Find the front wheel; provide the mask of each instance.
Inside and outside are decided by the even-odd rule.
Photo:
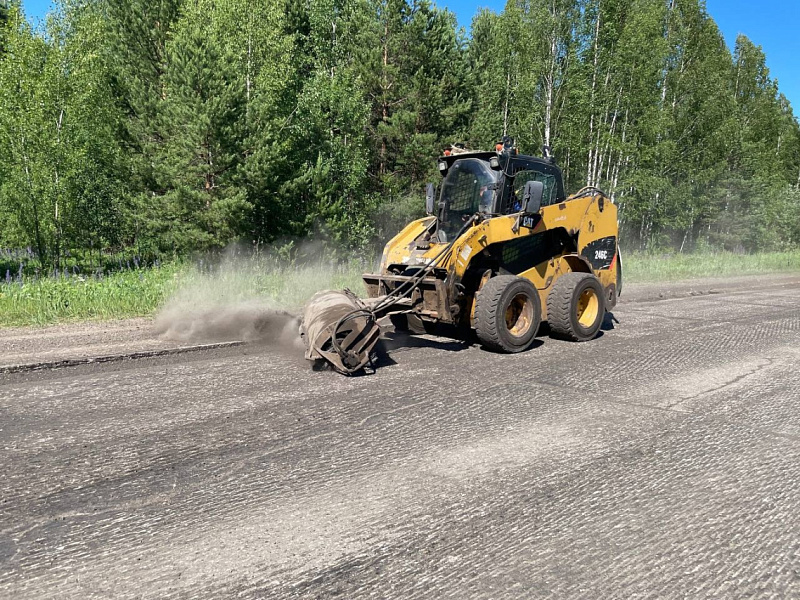
[[[547,316],[552,336],[575,341],[587,341],[595,338],[600,330],[605,313],[605,299],[602,286],[597,277],[589,273],[571,272],[558,277],[547,299]]]
[[[500,352],[509,353],[521,352],[529,347],[535,337],[541,321],[541,305],[537,290],[529,280],[511,275],[501,275],[488,280],[476,297],[474,323],[477,335],[482,344],[489,349]]]

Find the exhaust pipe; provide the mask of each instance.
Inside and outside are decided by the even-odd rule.
[[[300,327],[300,334],[306,346],[305,358],[320,366],[327,364],[340,373],[350,375],[365,367],[370,360],[370,354],[380,337],[381,330],[371,309],[348,289],[341,291],[325,291],[316,293],[306,305]]]

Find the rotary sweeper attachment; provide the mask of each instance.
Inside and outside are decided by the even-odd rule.
[[[300,327],[300,334],[306,346],[305,357],[317,367],[326,363],[339,373],[350,375],[365,367],[370,361],[370,354],[380,338],[381,332],[373,309],[349,290],[339,291],[325,291],[317,293],[306,305]]]
[[[330,290],[320,292],[313,296],[305,307],[300,326],[300,334],[306,346],[305,357],[318,368],[328,364],[339,373],[351,375],[363,369],[371,360],[371,353],[381,337],[381,330],[377,320],[392,313],[410,313],[414,302],[422,298],[421,286],[428,290],[439,291],[442,282],[431,275],[436,267],[450,255],[455,240],[476,221],[478,217],[470,217],[459,233],[448,243],[438,248],[434,257],[418,268],[410,275],[402,277],[378,277],[378,281],[392,281],[391,286],[381,290],[380,282],[376,287],[374,283],[375,277],[368,275],[363,276],[367,287],[382,291],[366,299],[359,298],[349,290],[337,291]]]

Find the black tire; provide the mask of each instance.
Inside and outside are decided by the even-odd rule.
[[[511,275],[501,275],[490,279],[477,295],[474,316],[475,329],[480,342],[490,350],[507,353],[516,353],[526,350],[534,340],[541,321],[541,304],[537,290],[529,280]]]
[[[547,317],[552,337],[582,342],[594,339],[601,328],[606,309],[605,294],[599,280],[593,275],[588,273],[572,272],[560,276],[556,281],[547,299]]]

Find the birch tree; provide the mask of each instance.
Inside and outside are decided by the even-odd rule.
[[[120,158],[115,136],[117,115],[108,87],[101,41],[101,15],[90,6],[62,4],[48,18],[45,38],[35,35],[17,7],[11,10],[7,35],[7,51],[0,64],[0,154],[3,158],[5,176],[0,183],[0,210],[11,216],[11,236],[34,247],[43,266],[59,269],[67,250],[88,246],[87,242],[114,243],[119,239],[119,221],[116,201],[119,193],[116,179]]]

